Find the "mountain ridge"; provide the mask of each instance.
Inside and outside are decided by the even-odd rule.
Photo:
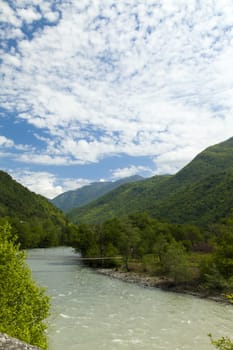
[[[8,221],[17,233],[20,242],[23,248],[29,248],[41,246],[47,246],[60,244],[68,231],[68,226],[67,219],[64,214],[44,197],[31,191],[16,181],[7,173],[3,171],[0,171],[0,221],[3,222]]]
[[[227,191],[232,195],[233,188],[229,189],[233,175],[233,137],[224,142],[211,146],[201,152],[188,164],[173,176],[157,176],[147,179],[140,183],[128,184],[124,185],[87,205],[73,210],[68,213],[70,220],[76,223],[83,222],[100,222],[118,216],[126,215],[134,212],[141,211],[147,212],[148,214],[161,220],[169,219],[169,221],[178,223],[191,222],[197,223],[205,225],[210,221],[220,220],[217,210],[226,216],[233,206],[233,199],[231,195],[226,208],[222,212],[221,201],[217,200],[221,193],[218,189],[222,187],[222,192],[227,198]],[[216,200],[215,212],[208,216],[207,213],[209,205],[214,206],[213,199],[214,197]],[[189,203],[189,215],[185,216],[185,203]],[[206,209],[199,212],[197,208],[203,208],[203,204]],[[208,190],[208,184],[212,184],[210,189]],[[194,205],[191,201],[195,201]]]
[[[134,182],[138,181],[142,181],[145,179],[138,175],[128,177],[112,182],[108,181],[104,182],[94,182],[82,187],[75,190],[65,192],[55,197],[51,201],[54,205],[65,212],[67,212],[72,209],[85,205],[94,200],[113,190],[126,183]]]

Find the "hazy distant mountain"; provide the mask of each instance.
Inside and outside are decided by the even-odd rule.
[[[73,222],[97,222],[105,220],[115,216],[120,216],[139,211],[140,212],[144,211],[161,220],[180,223],[187,222],[198,224],[207,224],[210,222],[215,222],[228,215],[233,207],[233,138],[219,144],[209,147],[198,155],[186,166],[176,174],[172,176],[156,176],[137,183],[127,184],[109,193],[86,206],[72,210],[68,215]]]
[[[94,200],[113,190],[126,183],[136,182],[144,180],[144,178],[140,176],[137,175],[129,177],[113,182],[95,182],[81,188],[74,190],[65,192],[61,194],[54,198],[51,202],[56,206],[65,212],[67,212],[72,209],[85,205]]]

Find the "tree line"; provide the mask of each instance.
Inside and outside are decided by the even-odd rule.
[[[116,218],[108,220],[100,224],[80,224],[68,237],[69,244],[76,248],[85,258],[100,258],[97,260],[91,260],[86,262],[92,266],[114,267],[128,270],[132,269],[157,275],[165,276],[176,285],[186,284],[196,288],[201,291],[208,293],[220,293],[223,291],[230,292],[233,288],[233,220],[229,220],[220,224],[213,224],[206,228],[202,228],[189,224],[172,224],[156,220],[145,213],[135,213],[123,218]],[[123,260],[118,260],[120,256]]]

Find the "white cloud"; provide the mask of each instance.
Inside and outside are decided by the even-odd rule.
[[[187,146],[179,149],[168,150],[167,152],[162,153],[155,158],[154,161],[156,167],[155,174],[173,174],[175,173],[186,165],[190,160],[196,156],[198,152],[197,153],[197,149],[195,153],[194,147]]]
[[[45,14],[45,18],[50,22],[57,22],[59,18],[59,13],[57,12],[50,11]]]
[[[47,172],[33,172],[29,171],[17,172],[13,171],[15,172],[11,172],[11,174],[16,180],[17,181],[26,187],[30,190],[34,192],[45,196],[49,198],[51,198],[62,192],[62,186],[56,184],[56,179],[54,175]]]
[[[75,179],[67,178],[62,180],[62,191],[61,193],[72,190],[75,190],[82,187],[87,185],[91,183],[93,181],[86,179],[81,178]]]
[[[14,147],[14,143],[13,141],[9,139],[4,136],[0,136],[0,147],[3,147],[10,148]]]
[[[38,171],[22,170],[18,170],[10,171],[11,176],[17,181],[26,187],[31,191],[44,196],[51,199],[55,197],[60,194],[69,190],[73,190],[81,187],[90,183],[90,180],[79,178],[75,179],[67,178],[57,178],[54,174],[44,171]]]
[[[119,179],[132,176],[135,175],[143,174],[143,176],[146,172],[147,176],[152,175],[152,171],[150,168],[143,166],[139,166],[131,165],[131,166],[123,168],[119,168],[114,170],[112,170],[112,178],[115,179]]]
[[[3,23],[7,23],[17,27],[17,26],[21,25],[21,21],[17,18],[17,14],[15,12],[8,4],[8,3],[2,0],[0,2],[0,21]]]
[[[19,156],[18,156],[16,160],[21,162],[33,164],[52,165],[65,165],[69,164],[69,160],[63,157],[54,157],[47,154],[38,154],[31,152],[29,153],[25,153]]]
[[[15,144],[14,141],[4,136],[0,135],[0,147],[4,149],[4,148],[9,149],[11,149],[11,157],[13,157],[16,153],[17,155],[17,151],[23,151],[32,152],[33,150],[33,148],[31,146],[22,144]]]
[[[17,11],[20,18],[28,23],[32,23],[34,21],[41,19],[41,14],[33,8],[22,8]]]
[[[93,1],[85,0],[81,2],[64,0],[53,9],[50,2],[39,0],[40,13],[25,0],[15,11],[7,5],[3,7],[4,15],[14,28],[19,30],[20,24],[23,20],[29,23],[41,17],[57,24],[36,31],[32,40],[18,40],[18,52],[8,52],[3,55],[2,73],[6,76],[1,87],[3,92],[2,105],[12,111],[16,110],[20,113],[18,117],[25,120],[39,129],[47,129],[47,146],[39,152],[24,153],[18,158],[25,163],[60,165],[65,164],[83,164],[98,161],[106,157],[121,153],[133,156],[154,156],[157,173],[176,171],[200,151],[210,145],[232,136],[233,124],[233,100],[232,49],[233,31],[232,0],[224,0],[220,6],[218,1],[208,0],[202,2],[179,0],[175,1],[165,0],[159,2],[136,0],[131,2]],[[127,167],[124,172],[134,171],[133,167]]]

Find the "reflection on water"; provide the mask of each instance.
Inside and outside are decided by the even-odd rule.
[[[52,298],[52,308],[49,323],[49,350],[115,350],[131,349],[150,350],[154,349],[179,350],[183,349],[192,350],[212,350],[207,334],[211,332],[216,338],[224,335],[231,336],[233,321],[233,306],[225,305],[184,295],[166,292],[155,289],[147,289],[137,285],[129,284],[97,274],[92,270],[83,266],[79,261],[71,248],[54,248],[52,249],[37,249],[28,251],[28,261],[32,269],[34,276],[40,284],[47,287],[48,293]]]

